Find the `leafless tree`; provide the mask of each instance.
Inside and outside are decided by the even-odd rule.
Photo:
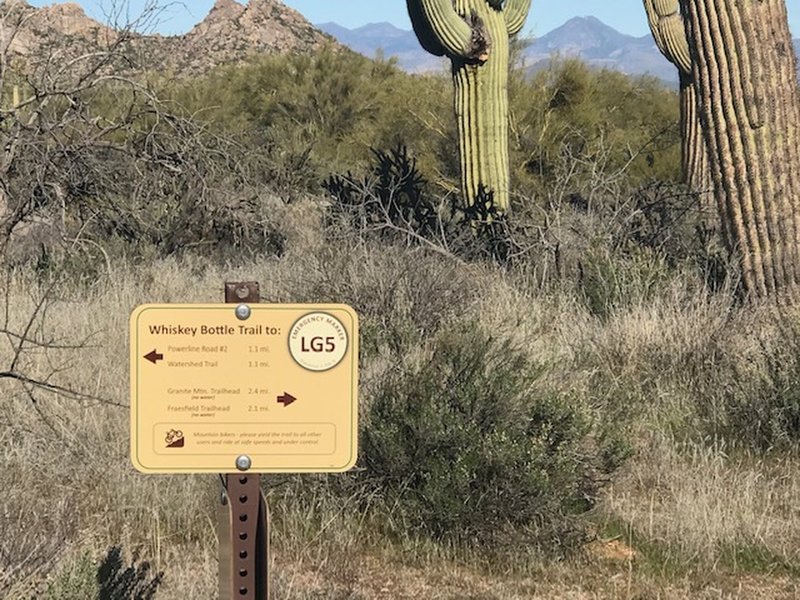
[[[53,40],[37,57],[19,57],[13,42],[34,26],[37,12],[11,3],[0,8],[0,90],[3,94],[0,116],[0,257],[9,258],[9,246],[39,245],[47,239],[69,247],[93,247],[103,254],[102,241],[113,234],[131,242],[143,236],[171,251],[199,241],[187,234],[215,228],[224,207],[208,203],[211,194],[232,186],[212,185],[225,177],[242,177],[243,168],[234,157],[243,153],[233,140],[213,135],[204,122],[164,99],[152,81],[159,79],[146,69],[152,53],[151,42],[139,33],[153,26],[164,7],[152,0],[137,19],[120,26],[117,22],[126,12],[123,4],[113,4],[107,15],[114,25],[97,32],[92,39]]]
[[[58,261],[89,247],[108,260],[101,235],[122,225],[133,229],[143,218],[136,208],[162,196],[168,181],[177,186],[192,180],[200,189],[208,178],[197,173],[218,159],[205,137],[203,124],[177,112],[159,96],[140,69],[140,32],[154,26],[164,6],[150,1],[138,18],[121,23],[127,12],[125,5],[113,2],[106,16],[111,25],[100,29],[92,39],[53,39],[27,55],[17,50],[41,31],[40,13],[24,3],[8,0],[0,4],[0,268],[0,406],[22,399],[43,426],[37,434],[60,444],[70,441],[69,434],[48,408],[48,401],[54,398],[73,400],[83,406],[110,405],[124,410],[125,405],[68,377],[77,353],[92,348],[94,335],[80,337],[53,333],[48,316],[60,309],[62,285],[69,276]],[[0,538],[0,595],[32,573],[50,569],[70,535],[55,525],[56,534],[47,537],[26,534],[25,527],[35,526],[28,513],[9,502],[0,511],[0,530],[14,533]],[[58,258],[39,282],[20,294],[18,270],[25,248],[57,249]],[[23,423],[4,423],[3,434],[19,430]],[[13,299],[25,301],[26,311],[14,310]],[[69,513],[69,507],[54,508],[55,513]],[[0,418],[14,418],[6,409]]]

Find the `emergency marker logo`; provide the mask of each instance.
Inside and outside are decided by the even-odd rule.
[[[297,364],[309,370],[319,372],[331,369],[340,363],[346,353],[348,345],[347,333],[342,323],[335,317],[327,313],[315,312],[303,316],[294,323],[290,330],[289,337],[289,352]]]

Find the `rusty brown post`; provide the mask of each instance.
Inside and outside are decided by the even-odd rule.
[[[220,553],[219,572],[220,600],[269,600],[269,515],[266,500],[261,490],[259,474],[243,472],[223,475],[224,487],[221,498],[218,528]],[[259,283],[255,282],[225,283],[225,303],[258,303],[260,299]]]

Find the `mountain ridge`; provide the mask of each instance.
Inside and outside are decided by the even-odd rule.
[[[547,67],[555,57],[575,57],[584,60],[590,67],[615,69],[630,75],[651,75],[672,86],[677,86],[678,77],[676,68],[660,53],[651,35],[636,36],[622,33],[593,16],[576,16],[541,37],[530,40],[522,55],[526,69],[531,73]],[[378,48],[382,48],[385,56],[396,56],[400,67],[411,73],[420,73],[447,69],[447,61],[430,55],[420,47],[413,32],[395,27],[389,42],[375,43],[374,25],[383,26],[387,24],[369,24],[352,30],[331,22],[316,24],[319,29],[331,35],[344,45],[371,58],[375,56]],[[795,40],[795,48],[800,47],[800,40]]]
[[[662,56],[650,35],[638,37],[622,33],[604,23],[595,16],[574,17],[541,37],[530,40],[522,53],[525,66],[531,73],[547,66],[554,56],[580,58],[591,66],[599,68],[613,68],[631,75],[650,74],[671,84],[677,84],[677,73],[675,67]],[[385,56],[396,56],[400,67],[409,72],[418,73],[446,69],[447,60],[431,56],[421,48],[413,32],[395,27],[391,37],[384,35],[381,40],[377,30],[386,31],[386,24],[371,24],[355,29],[348,29],[334,23],[321,23],[316,26],[353,50],[372,58],[381,47]]]
[[[445,70],[448,60],[434,56],[424,51],[420,46],[415,35],[410,31],[401,29],[390,23],[384,22],[370,23],[352,30],[332,22],[314,24],[320,30],[333,37],[341,44],[369,58],[375,58],[380,48],[385,57],[395,57],[400,67],[404,70],[411,73],[420,73]]]
[[[206,16],[187,33],[171,36],[131,33],[131,43],[139,58],[139,64],[149,68],[182,75],[197,75],[223,64],[237,63],[256,53],[312,53],[325,46],[341,52],[345,47],[369,57],[396,57],[399,66],[410,73],[443,72],[449,67],[447,59],[430,55],[421,48],[413,32],[399,28],[385,21],[372,23],[352,29],[330,22],[313,25],[298,12],[277,0],[250,0],[246,5],[233,0],[216,0]],[[615,69],[631,75],[651,74],[671,85],[677,85],[677,70],[660,54],[651,35],[635,36],[621,33],[592,15],[572,18],[543,36],[529,41],[522,53],[523,66],[531,73],[547,67],[555,57],[574,57],[582,59],[591,67]],[[118,30],[89,17],[80,5],[70,1],[35,9],[24,0],[0,0],[0,40],[10,40],[11,54],[22,59],[22,63],[45,60],[56,51],[64,58],[113,44],[120,34]],[[18,31],[12,36],[16,25],[21,23]]]
[[[141,63],[148,68],[171,71],[184,75],[196,75],[219,65],[240,62],[255,53],[313,52],[327,45],[338,51],[345,48],[332,37],[318,30],[297,11],[285,5],[279,0],[250,0],[245,6],[233,0],[216,0],[208,14],[187,33],[169,36],[128,32]],[[0,0],[0,39],[10,40],[9,49],[12,55],[32,62],[69,48],[68,55],[91,51],[118,40],[119,31],[89,17],[77,3],[62,3],[40,8],[33,7],[24,0]]]

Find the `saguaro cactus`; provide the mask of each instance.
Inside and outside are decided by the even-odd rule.
[[[701,193],[701,208],[709,212],[716,212],[710,191],[712,186],[705,145],[702,133],[697,104],[697,90],[692,71],[692,61],[686,36],[684,19],[681,14],[679,0],[643,0],[650,28],[657,46],[664,56],[678,68],[680,87],[680,105],[682,144],[682,170],[684,181],[694,190]]]
[[[708,150],[717,204],[726,238],[733,250],[738,251],[741,261],[744,289],[755,297],[784,296],[787,290],[796,299],[800,270],[800,98],[798,93],[796,67],[784,0],[679,0],[687,22],[686,34],[693,61],[693,74],[697,87],[702,128]]]
[[[408,10],[414,30],[423,48],[436,56],[448,56],[451,60],[455,94],[455,110],[458,127],[462,191],[466,205],[473,205],[481,187],[493,193],[495,205],[500,211],[507,211],[509,204],[508,104],[509,39],[522,29],[532,0],[407,0]]]

